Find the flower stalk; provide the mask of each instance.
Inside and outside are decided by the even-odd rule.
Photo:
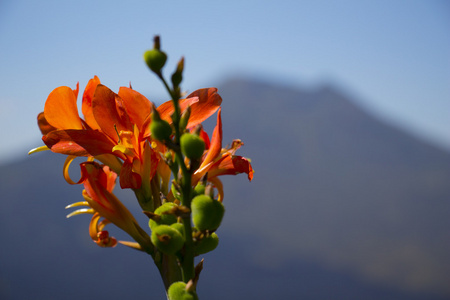
[[[89,235],[95,244],[101,247],[114,247],[121,245],[145,252],[151,256],[161,275],[169,300],[198,299],[196,288],[204,260],[195,268],[195,257],[211,251],[218,245],[217,231],[224,213],[224,187],[218,176],[246,173],[250,182],[254,176],[250,160],[234,154],[244,143],[235,139],[229,148],[222,148],[222,121],[220,108],[222,100],[215,87],[196,90],[183,99],[180,87],[183,78],[184,58],[179,61],[171,79],[171,87],[162,74],[168,56],[162,51],[159,37],[155,37],[154,48],[144,53],[144,59],[148,67],[160,80],[172,99],[157,107],[145,97],[130,87],[121,87],[117,94],[102,84],[96,75],[89,81],[82,95],[82,111],[84,118],[80,117],[76,103],[80,88],[59,87],[52,91],[47,99],[43,112],[38,115],[38,125],[41,131],[44,145],[31,150],[29,154],[48,150],[68,156],[64,168],[64,177],[69,184],[83,184],[82,201],[69,205],[65,208],[76,209],[68,217],[90,213],[92,217],[89,227]],[[141,227],[132,214],[112,192],[118,180],[121,189],[132,189],[144,214],[149,217],[148,227]],[[69,166],[75,157],[86,157],[86,161],[80,164],[81,178],[75,182],[69,176]],[[217,112],[217,124],[210,139],[200,124]],[[121,241],[111,236],[107,230],[108,226],[115,226],[128,234],[132,241]]]

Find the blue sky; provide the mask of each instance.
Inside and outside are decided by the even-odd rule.
[[[18,157],[31,146],[41,144],[35,119],[38,112],[42,111],[48,94],[55,88],[62,85],[74,87],[79,80],[81,91],[92,75],[98,75],[104,84],[115,90],[131,81],[133,88],[146,95],[156,95],[155,101],[167,100],[160,84],[146,68],[142,60],[142,52],[152,46],[152,36],[161,34],[163,47],[169,55],[168,69],[172,70],[182,54],[186,59],[184,89],[192,91],[198,88],[215,85],[230,75],[252,76],[298,87],[313,87],[325,82],[337,84],[360,100],[362,105],[377,115],[441,146],[450,149],[450,6],[447,1],[355,1],[147,1],[47,1],[1,0],[0,5],[0,117],[3,145],[0,149],[0,163]]]

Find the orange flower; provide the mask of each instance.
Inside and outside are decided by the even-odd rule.
[[[143,181],[147,186],[156,172],[160,158],[158,154],[153,150],[149,143],[150,133],[149,127],[152,104],[147,98],[130,88],[120,87],[118,95],[102,84],[96,76],[89,81],[83,94],[82,109],[84,120],[79,117],[76,102],[78,91],[78,84],[76,91],[66,87],[59,87],[50,94],[45,105],[44,112],[38,115],[38,124],[43,135],[43,140],[47,147],[54,152],[76,156],[94,156],[120,173],[120,184],[122,188],[140,188]],[[179,100],[182,110],[191,105],[191,116],[188,127],[192,127],[204,121],[218,109],[222,100],[214,87],[195,91],[185,99]],[[162,118],[168,121],[174,110],[172,101],[168,101],[157,108]],[[123,162],[121,166],[111,156],[119,157]]]
[[[130,235],[140,245],[141,249],[151,249],[151,242],[149,237],[139,225],[131,213],[112,192],[117,176],[108,166],[102,166],[94,162],[85,162],[80,164],[82,176],[80,181],[83,183],[85,189],[82,194],[86,202],[80,202],[67,206],[70,208],[83,205],[90,208],[84,209],[80,209],[68,215],[68,217],[83,213],[92,213],[93,215],[89,228],[91,238],[101,247],[114,247],[117,243],[115,238],[109,237],[109,233],[103,229],[107,223],[112,223]],[[104,217],[103,221],[99,222],[101,217]]]
[[[201,177],[208,173],[208,181],[212,182],[215,185],[219,192],[219,201],[223,201],[223,189],[221,181],[217,177],[221,175],[236,175],[242,173],[246,173],[250,182],[253,178],[253,169],[249,160],[241,156],[236,156],[235,153],[243,144],[243,142],[235,139],[229,148],[222,148],[222,129],[221,110],[219,109],[217,117],[217,124],[213,132],[212,138],[208,149],[203,156],[200,167],[194,174],[192,180],[192,184],[194,185],[199,181]],[[206,142],[210,142],[207,138]]]

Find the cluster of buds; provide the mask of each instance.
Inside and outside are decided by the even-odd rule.
[[[252,180],[253,170],[249,160],[234,153],[244,144],[239,140],[234,140],[230,146],[222,148],[221,98],[215,87],[196,90],[183,99],[180,87],[185,59],[180,60],[171,77],[171,88],[164,78],[162,71],[168,56],[161,51],[159,37],[155,37],[155,47],[144,54],[144,59],[149,67],[163,82],[172,99],[157,107],[141,94],[129,87],[121,87],[117,94],[100,83],[100,79],[96,76],[89,81],[82,96],[82,111],[84,118],[80,117],[77,107],[79,88],[59,87],[52,91],[47,99],[43,112],[38,115],[38,125],[42,133],[43,146],[33,149],[30,153],[46,150],[67,155],[64,167],[64,177],[69,184],[83,184],[83,201],[72,204],[67,208],[78,208],[67,217],[82,214],[92,214],[89,232],[94,242],[101,247],[115,247],[118,243],[146,252],[152,256],[161,274],[170,299],[197,299],[195,289],[201,267],[194,268],[194,257],[211,251],[218,246],[217,229],[221,223],[225,210],[223,205],[224,191],[220,176],[244,173]],[[121,188],[132,189],[142,210],[149,218],[149,233],[140,226],[132,214],[112,192],[118,177]],[[113,224],[127,233],[135,241],[118,241],[105,230],[106,224]],[[72,161],[79,156],[86,157],[86,162],[80,163],[81,177],[78,181],[71,180],[68,170]],[[210,140],[201,123],[217,112],[217,123]]]

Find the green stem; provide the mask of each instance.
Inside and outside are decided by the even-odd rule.
[[[188,282],[189,280],[194,278],[195,273],[194,264],[194,252],[192,234],[191,218],[189,216],[183,219],[183,223],[185,231],[185,248],[183,257],[181,261],[183,280],[184,282]],[[177,149],[175,153],[177,161],[182,173],[182,180],[181,184],[182,190],[182,205],[190,209],[191,205],[191,173],[187,168],[184,162],[184,159],[180,149]],[[175,131],[175,144],[179,146],[181,134],[179,126],[180,116],[181,113],[179,103],[180,95],[171,89],[161,74],[159,74],[159,77],[162,81],[166,89],[169,93],[171,95],[174,107],[174,113],[172,119]]]

